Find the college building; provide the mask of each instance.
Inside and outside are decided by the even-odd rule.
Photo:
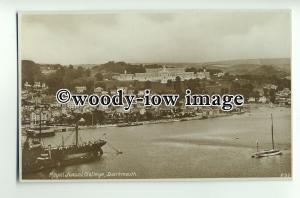
[[[201,72],[193,73],[195,72],[187,72],[186,73],[185,68],[168,68],[164,66],[163,68],[148,68],[147,67],[146,72],[143,73],[127,74],[126,69],[124,73],[125,74],[121,74],[113,76],[113,79],[120,81],[131,81],[135,80],[140,81],[149,81],[156,82],[167,83],[168,80],[175,81],[178,76],[182,81],[186,80],[199,78],[200,79],[210,79],[210,74],[205,69]]]

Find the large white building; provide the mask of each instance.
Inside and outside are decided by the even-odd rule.
[[[186,80],[199,78],[200,79],[208,79],[210,78],[210,74],[204,70],[203,72],[196,72],[198,73],[190,72],[185,72],[185,68],[166,68],[165,66],[162,68],[147,68],[145,73],[126,74],[126,70],[124,74],[113,76],[114,79],[121,81],[130,81],[134,80],[141,81],[149,81],[156,82],[167,83],[168,80],[175,81],[178,76],[182,81]]]

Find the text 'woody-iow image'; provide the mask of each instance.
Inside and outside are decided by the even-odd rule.
[[[128,180],[182,180],[257,178],[261,179],[272,178],[292,178],[291,125],[291,15],[289,10],[162,10],[130,11],[69,12],[19,12],[17,17],[18,33],[18,111],[19,115],[18,132],[19,177],[21,181]]]

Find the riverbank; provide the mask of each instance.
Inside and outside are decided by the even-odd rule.
[[[238,114],[242,114],[246,112],[244,110],[243,112],[227,113],[222,113],[214,114],[206,116],[201,115],[189,117],[179,118],[171,118],[155,120],[144,121],[132,122],[124,123],[108,124],[89,126],[79,126],[79,130],[90,129],[104,128],[113,127],[132,127],[141,125],[158,124],[165,123],[178,122],[196,120],[200,120],[216,118],[221,117],[230,116]],[[60,130],[56,132],[74,131],[74,127],[70,126],[65,128],[68,130]]]
[[[166,118],[157,120],[139,121],[135,122],[131,122],[125,123],[127,122],[111,124],[92,125],[94,126],[88,125],[79,126],[79,130],[90,129],[104,128],[117,127],[132,127],[142,125],[156,124],[167,123],[178,122],[195,120],[199,120],[210,119],[229,116],[243,114],[247,112],[251,112],[251,110],[264,107],[269,108],[274,108],[281,107],[290,108],[290,106],[285,106],[273,104],[261,104],[254,103],[250,104],[245,104],[243,110],[239,112],[233,112],[235,111],[227,112],[220,112],[204,115],[199,115],[187,117],[177,118]],[[55,126],[55,125],[51,127],[56,131],[54,132],[62,132],[75,131],[75,127],[73,126]],[[22,129],[22,134],[25,134],[26,129]]]

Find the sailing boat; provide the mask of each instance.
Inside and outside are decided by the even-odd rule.
[[[274,140],[273,123],[273,117],[271,113],[271,120],[272,124],[271,126],[272,142],[272,149],[268,150],[264,150],[260,151],[258,149],[258,140],[257,143],[257,152],[252,155],[252,158],[254,158],[266,157],[271,156],[280,155],[283,153],[280,150],[276,149],[275,150],[274,144]]]

